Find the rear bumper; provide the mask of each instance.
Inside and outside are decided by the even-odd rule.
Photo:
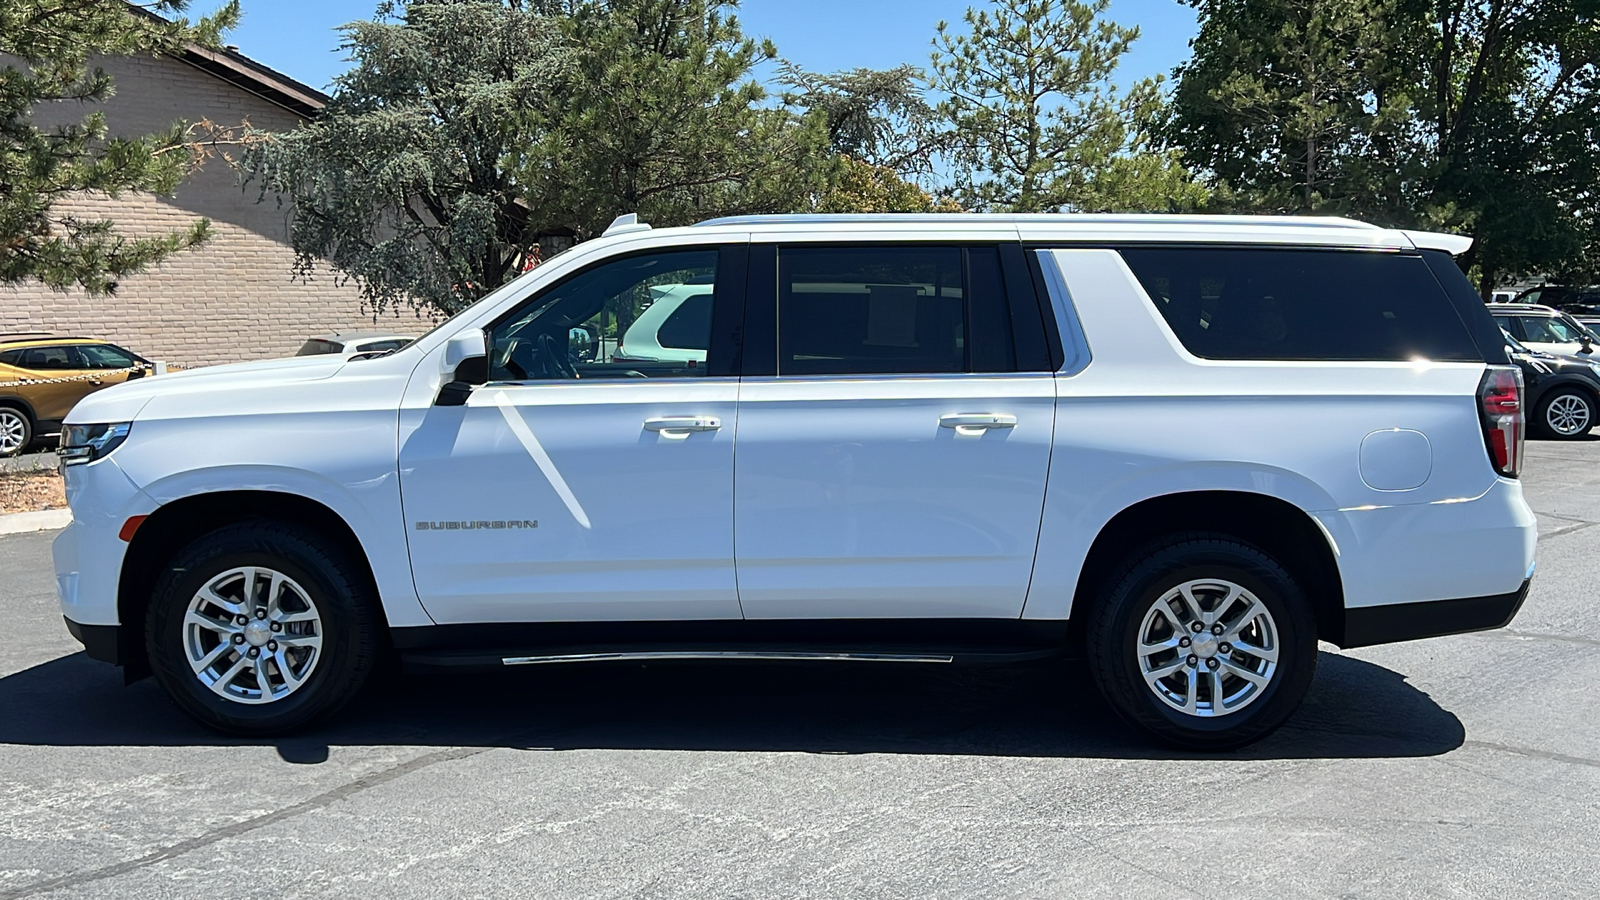
[[[1344,649],[1501,628],[1509,625],[1525,600],[1531,584],[1531,577],[1516,590],[1507,594],[1346,609],[1343,640],[1338,643]]]

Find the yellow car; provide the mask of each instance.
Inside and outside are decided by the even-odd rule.
[[[52,336],[45,334],[0,334],[0,458],[13,456],[25,450],[37,436],[58,432],[63,418],[82,397],[101,388],[150,374],[155,370],[149,361],[113,344],[90,338]]]

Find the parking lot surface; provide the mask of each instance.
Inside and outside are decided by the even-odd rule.
[[[183,718],[149,679],[123,688],[121,671],[86,659],[63,628],[53,593],[48,533],[0,537],[0,899],[31,897],[696,897],[1519,897],[1592,896],[1600,887],[1600,583],[1600,442],[1530,444],[1524,482],[1540,520],[1539,568],[1531,597],[1510,630],[1345,652],[1326,647],[1306,706],[1278,734],[1244,751],[1200,757],[1157,750],[1114,719],[1076,663],[956,670],[903,667],[704,665],[587,667],[439,679],[388,676],[333,724],[287,740],[223,739]]]

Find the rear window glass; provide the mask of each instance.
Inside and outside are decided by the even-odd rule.
[[[334,354],[342,351],[343,344],[320,339],[311,339],[305,343],[295,355],[300,356]]]
[[[1420,257],[1391,253],[1274,249],[1128,248],[1122,255],[1182,344],[1197,357],[1224,360],[1353,360],[1403,361],[1418,358],[1443,361],[1482,361],[1482,356],[1439,283]]]

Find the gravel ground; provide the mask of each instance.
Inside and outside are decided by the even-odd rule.
[[[1588,897],[1600,892],[1593,838],[1600,826],[1600,528],[1600,441],[1531,446],[1525,481],[1541,522],[1540,567],[1531,598],[1510,630],[1344,652],[1326,648],[1305,709],[1275,736],[1245,751],[1201,757],[1155,750],[1117,722],[1094,695],[1081,668],[1067,664],[929,672],[922,669],[724,665],[567,669],[499,676],[386,679],[332,725],[278,742],[225,739],[190,724],[147,679],[124,689],[119,671],[85,659],[63,628],[54,601],[47,534],[0,538],[0,823],[0,898],[596,897],[711,898],[816,897]]]
[[[0,474],[0,515],[21,512],[30,512],[51,509],[64,509],[66,505],[63,480],[56,472],[39,472],[22,474]]]

